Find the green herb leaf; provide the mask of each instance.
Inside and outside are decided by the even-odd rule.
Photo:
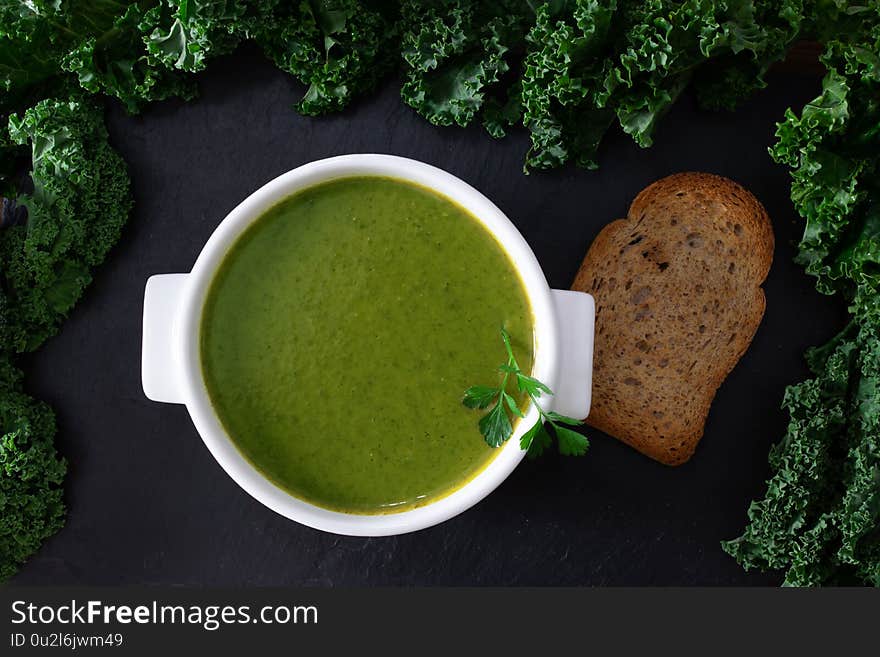
[[[504,391],[503,398],[505,402],[511,413],[521,418],[524,417],[524,413],[518,406],[514,398],[508,393]]]
[[[568,416],[562,415],[558,413],[553,411],[548,411],[546,415],[548,419],[554,422],[560,422],[566,424],[575,426],[582,425],[583,421]]]
[[[553,426],[555,431],[560,454],[572,456],[580,456],[585,454],[589,446],[589,440],[583,435],[570,429],[554,424]]]
[[[520,445],[522,450],[526,451],[530,450],[532,443],[536,436],[543,428],[543,423],[539,418],[532,427],[521,436],[520,441]]]
[[[499,403],[479,421],[479,429],[485,440],[492,447],[498,447],[509,439],[513,431],[511,423],[506,412],[503,404]]]
[[[488,407],[499,394],[499,389],[486,386],[473,386],[465,391],[462,403],[467,407],[473,409],[483,409]]]
[[[518,389],[522,392],[525,392],[531,396],[537,396],[544,392],[549,395],[553,394],[552,390],[547,386],[538,380],[530,376],[528,376],[517,371],[516,376]]]
[[[552,442],[552,438],[544,424],[545,419],[556,432],[560,453],[570,455],[582,455],[587,451],[588,440],[579,433],[560,427],[559,423],[578,426],[582,421],[551,411],[544,411],[537,399],[543,394],[553,395],[551,389],[539,380],[523,373],[515,360],[509,335],[502,327],[501,335],[509,360],[498,368],[503,377],[499,387],[474,386],[466,390],[463,401],[464,405],[473,409],[485,409],[495,402],[491,409],[478,423],[480,431],[489,445],[496,447],[507,441],[513,433],[511,418],[522,418],[526,416],[506,387],[511,375],[516,379],[518,391],[526,394],[539,413],[539,420],[520,438],[520,447],[528,452],[529,458],[534,458],[544,452]]]
[[[532,460],[542,455],[552,444],[552,439],[545,426],[539,422],[537,430],[533,438],[530,442],[527,453],[527,457]]]

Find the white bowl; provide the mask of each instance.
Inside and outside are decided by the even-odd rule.
[[[520,273],[534,313],[536,342],[533,375],[548,385],[556,394],[541,401],[544,407],[579,419],[587,416],[590,408],[594,312],[593,297],[583,293],[550,289],[534,254],[518,230],[494,204],[468,184],[438,168],[406,158],[376,154],[352,154],[315,161],[281,175],[254,192],[230,212],[207,241],[190,273],[150,276],[145,289],[142,364],[142,382],[145,395],[154,401],[185,404],[203,441],[223,469],[250,495],[281,515],[314,528],[339,534],[363,536],[395,535],[429,527],[457,515],[483,499],[509,475],[525,455],[519,445],[519,436],[538,419],[537,409],[531,407],[499,454],[470,482],[446,496],[417,508],[379,515],[348,514],[325,509],[301,500],[272,483],[236,449],[213,409],[201,373],[199,345],[200,321],[208,287],[228,250],[249,224],[280,200],[300,190],[331,179],[365,175],[388,176],[418,183],[454,200],[482,222],[499,241]],[[474,440],[480,440],[475,428]]]

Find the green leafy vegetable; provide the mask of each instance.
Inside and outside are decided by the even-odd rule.
[[[523,66],[521,98],[523,122],[530,132],[531,148],[526,157],[527,165],[538,169],[562,165],[574,155],[578,164],[587,168],[597,167],[596,151],[602,138],[614,119],[613,110],[597,102],[596,93],[602,86],[614,60],[601,56],[619,35],[623,18],[614,12],[618,4],[613,0],[604,2],[580,1],[557,6],[550,3],[538,6],[536,20],[526,37],[529,47]],[[562,11],[570,5],[574,6],[568,11]]]
[[[55,332],[91,280],[91,269],[101,263],[110,247],[117,241],[130,209],[129,180],[124,162],[109,145],[101,105],[81,97],[68,100],[48,99],[38,103],[23,114],[10,116],[9,133],[13,141],[29,148],[32,156],[32,191],[20,194],[15,201],[28,209],[27,223],[0,230],[0,324],[3,336],[3,349],[15,352],[32,351]]]
[[[61,61],[63,70],[75,74],[79,85],[91,93],[102,93],[118,98],[130,112],[135,112],[145,103],[177,96],[189,99],[195,95],[194,86],[168,67],[162,65],[148,49],[141,32],[144,18],[141,5],[135,2],[120,12],[103,32],[89,36],[72,45]]]
[[[227,0],[160,0],[156,5],[144,13],[137,25],[150,58],[170,68],[195,73],[205,68],[208,58],[230,52],[244,39],[252,37],[261,26],[273,28],[272,14],[279,2],[256,2],[249,0],[234,2]]]
[[[763,83],[763,75],[772,63],[784,57],[787,46],[798,36],[803,11],[799,1],[771,2],[692,0],[686,2],[615,0],[575,0],[537,3],[510,1],[484,4],[475,0],[410,1],[403,4],[403,55],[407,76],[402,92],[404,100],[431,122],[440,125],[468,125],[479,113],[489,133],[501,137],[509,127],[521,122],[529,131],[532,143],[525,162],[532,168],[554,167],[573,159],[580,167],[595,168],[599,144],[614,120],[642,146],[650,146],[656,123],[693,79],[697,79],[701,101],[707,106],[730,107]],[[709,74],[696,75],[703,66]]]
[[[570,161],[593,169],[601,139],[615,120],[641,145],[650,145],[657,122],[692,80],[696,80],[701,103],[711,107],[730,107],[762,84],[765,72],[803,32],[804,1],[702,0],[554,0],[548,3],[525,0],[301,0],[289,4],[273,0],[143,0],[139,2],[66,0],[49,2],[11,2],[0,13],[0,81],[7,90],[7,108],[44,84],[70,84],[58,78],[68,71],[82,88],[118,97],[132,112],[148,101],[194,93],[191,83],[181,74],[201,71],[211,57],[228,53],[244,40],[255,40],[275,63],[308,86],[298,109],[313,115],[343,108],[355,97],[370,90],[398,65],[404,68],[403,100],[436,125],[465,125],[480,119],[492,135],[501,136],[518,123],[530,132],[531,147],[525,159],[529,168],[548,168]],[[856,30],[851,14],[820,3],[823,12]]]
[[[312,1],[302,0],[289,12],[275,16],[276,24],[269,30],[260,30],[257,39],[279,68],[292,74],[309,87],[297,108],[301,113],[313,115],[341,109],[357,95],[372,90],[397,62],[392,44],[397,38],[395,21],[396,3],[369,3],[352,0],[330,0]]]
[[[525,45],[525,36],[531,11],[527,3],[521,0],[501,0],[491,3],[481,3],[468,0],[408,0],[403,3],[402,16],[403,31],[402,56],[407,65],[407,77],[401,92],[403,100],[435,125],[467,125],[474,119],[487,100],[487,94],[510,69],[510,62],[521,56]]]
[[[532,459],[544,452],[552,443],[551,429],[556,436],[559,452],[564,455],[584,455],[590,444],[585,436],[561,425],[581,425],[582,421],[544,410],[539,401],[542,395],[553,395],[551,389],[538,380],[522,372],[513,352],[509,336],[502,327],[501,335],[508,357],[507,362],[498,367],[502,379],[498,387],[479,385],[466,389],[462,402],[467,408],[483,410],[491,408],[478,422],[480,432],[491,447],[499,447],[507,441],[514,432],[510,416],[524,418],[525,414],[508,390],[512,378],[517,390],[528,398],[540,414],[535,424],[524,433],[520,440],[520,445]]]
[[[783,402],[791,417],[785,438],[771,450],[770,463],[774,471],[763,499],[752,502],[744,535],[722,546],[747,568],[784,569],[787,585],[862,584],[880,585],[880,311],[880,188],[877,178],[880,149],[880,4],[852,8],[852,12],[836,14],[833,3],[823,3],[812,18],[816,32],[839,37],[828,41],[823,61],[828,69],[820,96],[805,106],[799,115],[789,110],[777,131],[778,141],[771,151],[774,158],[793,167],[791,197],[806,224],[798,259],[817,280],[817,288],[826,294],[840,293],[851,302],[852,325],[827,345],[806,354],[815,378],[789,388]]]
[[[65,514],[62,486],[66,465],[57,455],[53,446],[55,427],[54,415],[48,406],[27,396],[21,389],[21,373],[11,365],[7,357],[1,356],[0,361],[0,582],[10,577],[24,560],[37,550],[43,541],[60,529]]]
[[[4,129],[0,147],[5,198],[26,209],[24,222],[0,227],[0,331],[4,337],[0,349],[0,581],[13,574],[21,562],[62,526],[64,511],[61,486],[66,467],[53,448],[54,416],[48,406],[29,397],[22,391],[21,374],[10,362],[13,352],[32,351],[56,331],[90,281],[92,268],[98,265],[118,238],[130,210],[129,183],[124,162],[108,143],[101,105],[80,95],[66,99],[44,99],[22,114],[10,116],[8,136]],[[31,170],[27,178],[15,175],[16,168],[29,161]]]
[[[0,112],[12,109],[27,99],[63,95],[64,88],[71,85],[68,73],[73,73],[79,85],[92,93],[100,92],[119,98],[132,112],[145,102],[177,95],[192,96],[192,87],[149,56],[138,24],[144,13],[154,2],[122,2],[118,0],[55,0],[13,1],[0,6],[0,88],[6,92],[0,101]]]
[[[797,586],[868,583],[880,587],[880,399],[880,326],[864,327],[852,326],[825,348],[811,352],[809,360],[817,377],[787,389],[784,404],[791,417],[786,437],[770,451],[770,465],[777,471],[769,481],[765,498],[752,503],[748,512],[750,523],[743,535],[723,546],[747,568],[786,569],[785,584]]]

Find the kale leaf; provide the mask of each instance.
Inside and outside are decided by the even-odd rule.
[[[302,0],[287,11],[275,13],[273,24],[257,31],[256,40],[278,67],[292,75],[309,87],[297,108],[302,114],[315,115],[342,109],[356,96],[372,90],[396,63],[396,2],[360,2],[356,0]]]
[[[55,427],[54,414],[47,405],[28,396],[21,390],[21,372],[12,366],[7,356],[0,354],[0,582],[12,576],[23,561],[38,549],[43,542],[62,527],[65,511],[62,485],[67,463],[58,457],[53,446]]]
[[[815,378],[787,389],[784,404],[791,417],[785,438],[771,450],[770,463],[774,470],[763,499],[752,502],[748,511],[749,523],[742,536],[722,546],[747,568],[784,569],[786,585],[865,584],[880,586],[880,185],[877,180],[880,145],[880,3],[837,12],[835,3],[822,3],[809,18],[817,34],[838,35],[827,41],[823,61],[828,69],[821,95],[803,108],[799,115],[789,109],[777,132],[778,141],[770,152],[777,161],[793,166],[791,198],[806,223],[797,260],[815,277],[820,292],[843,294],[853,314],[852,325],[828,344],[806,354]]]
[[[23,223],[15,221],[0,228],[0,329],[4,338],[0,350],[0,580],[7,579],[38,546],[62,526],[64,514],[62,482],[67,467],[54,450],[55,419],[50,407],[23,393],[20,373],[10,362],[14,352],[32,351],[55,332],[91,280],[91,269],[101,263],[110,247],[116,242],[130,211],[129,179],[122,158],[109,146],[102,105],[81,93],[69,98],[45,98],[21,115],[11,115],[8,130],[0,131],[0,180],[5,201],[26,209]],[[16,171],[30,162],[30,175],[25,177]]]
[[[32,191],[20,194],[15,201],[28,209],[27,223],[0,229],[0,326],[4,335],[3,350],[17,352],[32,351],[55,332],[91,280],[91,269],[102,262],[108,250],[118,239],[131,207],[129,180],[124,162],[108,142],[101,104],[80,95],[69,99],[48,99],[41,101],[21,115],[10,116],[9,133],[15,143],[30,147],[32,158]]]
[[[612,53],[616,35],[620,36],[625,15],[617,12],[616,0],[579,0],[559,6],[545,4],[537,8],[535,23],[526,37],[529,47],[524,63],[521,97],[524,124],[530,132],[531,147],[526,156],[526,167],[545,168],[559,166],[574,156],[578,165],[591,169],[597,166],[597,149],[602,138],[614,119],[614,111],[600,103],[598,94],[614,61],[601,55],[610,49]]]
[[[880,25],[875,25],[871,40],[863,46],[831,41],[823,60],[829,70],[823,81],[822,95],[806,105],[799,116],[789,109],[777,132],[778,141],[771,151],[775,160],[795,167],[792,176],[792,201],[807,223],[797,259],[817,280],[818,290],[829,294],[838,291],[850,298],[856,295],[860,313],[873,313],[880,279],[880,243],[880,184],[877,180],[880,145],[880,34]]]
[[[747,513],[750,521],[743,535],[722,545],[747,568],[786,569],[785,584],[795,586],[868,583],[880,587],[880,406],[880,327],[874,325],[859,326],[855,323],[823,349],[809,353],[816,377],[787,389],[784,404],[791,417],[785,438],[771,450],[770,463],[776,472],[768,482],[765,497],[752,503]]]
[[[231,52],[242,40],[253,38],[258,31],[271,32],[277,28],[273,15],[281,4],[278,0],[244,0],[236,2],[228,0],[161,0],[158,4],[144,13],[139,25],[147,51],[152,59],[160,62],[170,69],[192,72],[203,70],[209,58]]]
[[[488,95],[510,69],[510,63],[522,57],[528,25],[533,13],[528,3],[521,0],[500,0],[494,3],[483,3],[470,0],[406,0],[402,7],[402,57],[407,66],[406,79],[401,92],[403,100],[434,125],[468,125],[489,99],[498,104],[497,97]],[[499,115],[497,122],[499,128],[489,132],[503,133],[503,122]],[[509,124],[519,119],[514,109]]]
[[[149,57],[139,26],[143,13],[155,2],[125,2],[117,0],[14,0],[0,5],[0,88],[5,92],[0,99],[0,112],[11,110],[26,102],[52,95],[59,96],[70,83],[68,74],[73,73],[79,85],[91,92],[100,92],[119,98],[129,110],[134,111],[145,102],[177,95],[192,96],[192,87],[181,78]]]
[[[142,33],[146,17],[140,4],[133,3],[119,13],[104,32],[92,35],[71,46],[61,60],[62,70],[75,74],[77,81],[82,88],[93,93],[102,93],[119,99],[129,112],[135,113],[146,103],[173,97],[191,98],[196,94],[193,83],[168,67],[149,49]]]
[[[730,107],[764,83],[763,76],[772,63],[783,58],[789,44],[799,35],[803,12],[800,0],[772,2],[697,0],[674,2],[667,0],[560,0],[540,3],[509,0],[490,4],[471,0],[406,0],[402,6],[402,52],[406,77],[402,90],[403,99],[425,118],[436,125],[467,125],[479,116],[492,136],[503,136],[510,126],[522,123],[530,133],[531,146],[526,156],[527,168],[552,168],[572,160],[581,167],[596,168],[599,143],[615,120],[642,146],[650,146],[656,124],[690,83],[696,79],[701,103],[711,107]]]

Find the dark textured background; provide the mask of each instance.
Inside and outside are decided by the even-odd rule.
[[[300,117],[290,109],[303,89],[249,49],[216,62],[200,77],[202,97],[193,103],[164,102],[133,119],[114,106],[108,115],[112,139],[130,165],[137,207],[123,237],[61,333],[25,363],[29,390],[54,405],[59,419],[59,449],[69,460],[67,524],[13,580],[17,584],[396,585],[611,585],[777,584],[779,574],[744,573],[718,543],[741,532],[749,499],[763,492],[768,447],[783,434],[787,417],[779,407],[785,386],[806,377],[803,350],[830,337],[844,320],[840,303],[814,293],[811,280],[792,261],[801,226],[788,198],[788,174],[767,156],[775,123],[788,105],[799,108],[819,92],[818,77],[781,75],[735,114],[702,112],[685,96],[660,125],[654,147],[644,151],[616,129],[605,140],[600,171],[563,170],[524,176],[520,168],[528,137],[522,132],[497,143],[479,129],[439,129],[427,124],[400,101],[394,81],[341,115],[318,119]],[[150,403],[141,392],[139,360],[143,287],[149,274],[188,271],[209,234],[234,205],[268,180],[309,160],[351,152],[382,152],[410,156],[441,167],[473,184],[501,207],[529,240],[553,287],[568,287],[588,245],[605,223],[623,215],[636,192],[657,178],[679,170],[703,170],[729,176],[744,184],[765,204],[776,228],[775,262],[766,285],[767,313],[751,348],[717,394],[701,446],[689,464],[671,470],[594,431],[590,454],[581,460],[551,456],[522,464],[498,490],[467,513],[436,527],[410,535],[377,539],[339,537],[304,528],[269,511],[241,491],[213,460],[194,429],[184,407]]]

